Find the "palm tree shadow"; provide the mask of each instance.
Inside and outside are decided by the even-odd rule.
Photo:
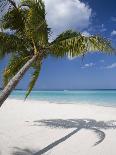
[[[14,147],[15,151],[16,150],[18,151],[13,152],[13,155],[33,155],[35,151],[31,150],[27,148],[25,149],[21,149],[18,147]]]
[[[85,129],[93,131],[96,135],[97,133],[98,141],[92,146],[95,146],[101,143],[105,139],[105,135],[104,131],[101,130],[114,129],[116,129],[116,121],[113,121],[115,120],[105,122],[103,121],[98,121],[91,119],[66,119],[68,120],[60,119],[52,119],[50,120],[40,120],[34,121],[33,127],[34,126],[44,126],[52,128],[57,128],[61,129],[59,128],[69,129],[73,129],[73,131],[61,138],[55,141],[44,148],[40,150],[35,153],[30,154],[33,155],[41,155],[47,152],[61,143],[65,141],[72,136],[82,129]],[[16,155],[27,155],[25,154],[13,154]]]

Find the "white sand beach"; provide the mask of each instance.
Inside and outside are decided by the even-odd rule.
[[[116,108],[91,105],[83,104],[58,104],[45,102],[35,101],[27,101],[25,102],[21,100],[8,99],[5,103],[0,110],[0,155],[39,155],[43,154],[48,155],[116,155]]]

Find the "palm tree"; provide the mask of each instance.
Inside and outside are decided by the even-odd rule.
[[[44,2],[41,0],[22,0],[20,4],[16,4],[13,0],[3,0],[7,2],[11,5],[10,6],[7,12],[3,16],[1,21],[0,44],[0,57],[3,58],[6,54],[10,54],[10,60],[7,67],[5,69],[3,74],[4,88],[0,96],[0,107],[16,86],[27,70],[32,67],[33,69],[33,74],[26,94],[26,98],[29,95],[35,84],[37,79],[38,79],[42,64],[43,61],[46,57],[51,56],[55,57],[60,58],[67,56],[73,57],[78,56],[83,56],[89,51],[103,51],[106,53],[111,53],[113,49],[112,48],[110,42],[103,38],[99,36],[93,36],[87,37],[82,35],[81,33],[72,31],[73,30],[68,30],[62,33],[53,41],[49,43],[49,37],[51,34],[51,30],[48,26],[46,20],[46,15]]]

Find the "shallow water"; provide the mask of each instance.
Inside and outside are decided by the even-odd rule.
[[[28,98],[29,99],[43,101],[47,101],[61,104],[59,103],[70,104],[68,103],[77,104],[79,103],[84,104],[94,104],[106,106],[116,106],[116,90],[80,90],[76,91],[32,91],[32,92]],[[20,99],[24,99],[25,97],[25,91],[21,91],[17,90],[19,91],[15,91],[11,94],[10,98]]]

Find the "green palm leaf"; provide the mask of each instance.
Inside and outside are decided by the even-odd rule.
[[[2,27],[5,29],[9,29],[10,27],[10,30],[24,32],[25,25],[25,21],[26,15],[25,17],[26,11],[27,10],[23,10],[19,8],[11,8],[13,9],[9,9],[11,10],[9,11],[3,16],[2,21]]]
[[[22,39],[20,39],[16,36],[12,34],[7,34],[3,32],[0,32],[0,58],[4,57],[6,55],[4,54],[12,53],[18,51],[27,51],[27,48],[26,47],[28,42],[24,44],[24,40]]]
[[[30,58],[30,56],[29,56],[25,53],[20,53],[20,55],[16,54],[13,54],[13,55],[10,60],[8,65],[5,69],[3,75],[4,86],[6,86],[9,81],[21,68]]]
[[[0,12],[6,11],[5,12],[13,7],[16,8],[17,8],[16,4],[14,0],[0,0]]]
[[[25,29],[28,37],[29,37],[34,40],[35,45],[37,46],[41,46],[45,45],[48,41],[48,30],[50,29],[48,29],[45,17],[46,13],[45,12],[45,6],[42,0],[37,1],[35,0],[31,1],[33,0],[23,0],[22,5],[22,6],[26,6],[28,7],[27,12],[27,17],[25,23]]]
[[[58,36],[50,45],[50,50],[49,50],[51,55],[58,57],[67,56],[75,57],[76,56],[80,56],[86,54],[88,52],[99,51],[103,51],[109,54],[112,53],[113,49],[110,43],[110,42],[103,38],[99,36],[92,36],[88,37],[84,36],[80,33],[74,32],[70,30],[68,31],[67,31]]]
[[[34,70],[34,73],[33,74],[30,82],[28,88],[25,99],[28,97],[34,86],[39,76],[41,68],[41,63],[39,61]]]

